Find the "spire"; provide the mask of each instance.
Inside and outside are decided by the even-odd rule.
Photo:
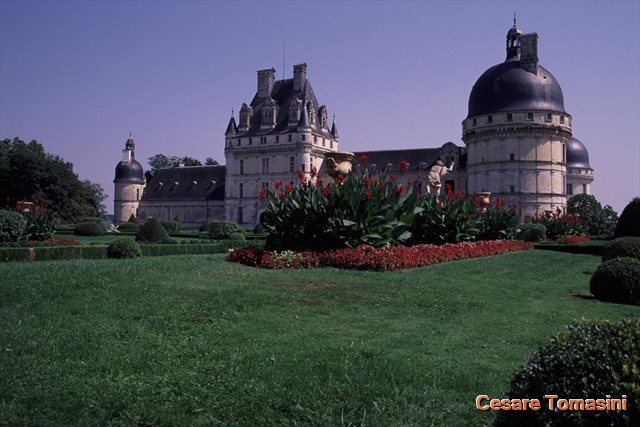
[[[517,28],[516,19],[516,13],[514,10],[513,26],[513,28]]]
[[[333,116],[333,121],[331,131],[332,135],[337,139],[339,138],[338,131],[335,118],[335,113]]]
[[[237,132],[237,126],[232,111],[232,114],[225,132],[225,136],[231,136],[236,134]]]
[[[301,118],[298,126],[298,130],[309,129],[310,129],[309,120],[307,109],[303,103],[301,110]]]
[[[132,138],[131,131],[129,137],[127,140],[125,144],[125,150],[131,151],[132,153],[135,149],[135,144],[133,139]],[[133,158],[133,153],[132,156]]]
[[[516,17],[514,12],[514,24],[509,30],[507,34],[506,41],[506,58],[505,62],[510,61],[516,61],[520,59],[520,55],[521,51],[520,46],[520,38],[524,32],[516,26]]]

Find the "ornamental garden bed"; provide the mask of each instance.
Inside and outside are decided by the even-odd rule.
[[[272,269],[285,268],[300,268],[331,267],[345,269],[384,271],[421,267],[433,264],[457,260],[475,258],[533,249],[533,244],[521,241],[493,240],[495,241],[464,242],[455,244],[402,246],[376,248],[368,245],[363,245],[356,247],[324,252],[295,252],[291,251],[273,252],[254,247],[247,247],[231,251],[225,260],[252,266]]]

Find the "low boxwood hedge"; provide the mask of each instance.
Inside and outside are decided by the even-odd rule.
[[[84,222],[77,224],[74,230],[74,235],[85,236],[100,236],[104,234],[104,230],[98,223],[92,222]]]
[[[623,257],[628,257],[640,260],[640,237],[620,237],[611,241],[605,246],[602,259],[605,261],[616,258]]]

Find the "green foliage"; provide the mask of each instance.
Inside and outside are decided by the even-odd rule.
[[[253,233],[256,234],[264,234],[265,232],[264,228],[261,223],[258,223],[254,228]]]
[[[12,210],[2,209],[0,212],[0,242],[15,242],[23,240],[26,236],[27,222],[28,222],[26,216],[18,212]]]
[[[173,220],[174,221],[178,223],[179,224],[181,224],[181,220],[180,220],[178,215],[176,214]]]
[[[207,232],[208,234],[210,226],[209,222],[205,222],[201,224],[199,228],[199,232]]]
[[[547,239],[546,227],[544,224],[538,223],[525,223],[520,225],[520,239],[531,242],[538,242]]]
[[[209,157],[205,159],[205,165],[210,166],[218,166],[219,164],[220,163],[216,160],[210,157]]]
[[[640,260],[633,258],[615,258],[604,262],[599,266],[593,275],[590,282],[590,289],[592,294],[600,300],[626,304],[631,304],[640,305]]]
[[[55,155],[46,153],[42,145],[35,141],[26,143],[18,138],[0,140],[0,207],[10,206],[19,201],[37,199],[42,201],[54,211],[58,213],[63,220],[78,222],[78,218],[82,216],[102,216],[105,212],[104,201],[106,197],[103,188],[98,184],[85,180],[80,180],[74,172],[72,164]]]
[[[127,222],[120,224],[117,228],[119,231],[124,232],[131,232],[138,233],[140,228],[137,223]]]
[[[161,169],[178,167],[181,160],[182,160],[185,166],[202,166],[202,163],[197,159],[190,157],[169,156],[162,154],[157,154],[148,158],[148,163],[151,169],[151,173],[154,174]]]
[[[107,229],[107,225],[105,219],[101,217],[80,217],[78,222],[80,223],[85,222],[91,222],[96,224],[99,225],[102,230],[103,233],[106,233]]]
[[[614,236],[616,238],[620,237],[631,236],[640,237],[640,197],[636,197],[626,206],[621,214],[615,229]]]
[[[179,231],[181,227],[181,223],[179,221],[171,220],[169,221],[161,221],[162,226],[163,226],[168,233],[171,233]]]
[[[571,215],[580,217],[586,229],[586,233],[591,236],[609,236],[613,235],[618,220],[618,216],[611,206],[607,205],[603,208],[602,206],[593,195],[583,194],[579,194],[572,197],[568,200],[568,205],[567,212]]]
[[[230,240],[237,241],[245,241],[246,239],[244,234],[240,232],[235,232],[230,234]]]
[[[503,208],[504,200],[498,197],[494,204],[489,205],[484,213],[479,218],[478,226],[479,232],[476,238],[480,240],[514,239],[517,235],[520,229],[520,221],[515,205],[511,205],[507,208]],[[479,203],[478,199],[475,203]]]
[[[620,237],[609,242],[605,247],[602,259],[605,261],[620,257],[628,257],[640,260],[640,237],[633,237]]]
[[[138,223],[137,219],[134,214],[131,214],[131,215],[128,220],[129,223],[139,224]]]
[[[209,225],[209,235],[211,239],[229,239],[232,233],[239,232],[240,230],[238,223],[231,221],[217,220],[219,221],[212,221]]]
[[[443,202],[434,196],[427,195],[417,203],[416,215],[410,229],[412,235],[411,244],[417,244],[421,243],[432,244],[454,243],[474,240],[479,232],[477,216],[470,201],[466,199],[462,193],[455,195],[449,193]]]
[[[81,236],[100,236],[104,234],[102,227],[98,223],[94,222],[84,222],[77,224],[74,230],[74,234]]]
[[[107,249],[107,253],[109,258],[116,258],[120,259],[127,258],[135,258],[141,256],[141,252],[140,245],[132,239],[128,238],[116,238],[108,245]]]
[[[497,424],[501,427],[512,426],[625,426],[640,425],[640,318],[634,318],[615,323],[607,321],[580,321],[570,325],[552,338],[548,344],[538,350],[531,358],[515,375],[511,383],[510,398],[538,398],[544,409],[536,411],[501,411]],[[627,411],[554,411],[546,409],[548,402],[543,396],[549,394],[557,395],[561,398],[586,399],[602,399],[607,395],[618,399],[623,395],[628,396]]]
[[[0,247],[0,261],[4,262],[11,261],[42,261],[80,259],[103,259],[107,258],[106,246],[66,246],[20,247],[12,247],[10,248]]]
[[[154,218],[150,218],[143,224],[138,233],[136,237],[136,241],[144,242],[149,243],[160,243],[172,241],[171,240],[166,230],[163,226],[158,220]]]
[[[576,216],[563,214],[559,209],[555,212],[550,212],[540,213],[532,217],[528,217],[525,222],[532,224],[543,224],[546,228],[547,238],[554,239],[565,236],[574,235],[585,235],[585,229],[582,220]]]

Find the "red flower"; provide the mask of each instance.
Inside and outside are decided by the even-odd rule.
[[[367,163],[368,159],[368,156],[365,154],[361,154],[359,157],[359,161],[362,165],[363,164]]]
[[[300,181],[303,181],[305,178],[305,172],[303,170],[299,170],[298,173],[298,174]]]
[[[276,190],[280,189],[281,185],[281,181],[275,181],[274,183],[274,187]]]
[[[282,192],[279,193],[279,198],[282,200],[286,199],[285,198],[285,194]]]
[[[399,185],[394,189],[395,193],[399,195],[400,194],[404,191],[404,189],[402,185]]]
[[[373,194],[371,191],[367,191],[369,192],[365,193],[365,198],[366,200],[370,200],[372,198]]]
[[[365,187],[369,187],[372,183],[373,181],[369,176],[365,176],[364,179],[364,183]]]
[[[289,183],[285,185],[285,190],[287,193],[291,193],[293,192],[293,188],[291,184],[289,184]]]
[[[438,207],[442,208],[443,206],[443,202],[440,200],[438,200],[437,203]]]
[[[409,179],[408,179],[406,184],[407,188],[407,190],[411,189],[412,187],[412,181]]]
[[[336,183],[341,184],[343,183],[344,179],[345,178],[343,174],[339,173],[339,175],[338,173],[334,179]]]
[[[262,200],[266,197],[267,193],[267,192],[266,188],[262,188],[258,193],[260,200]]]
[[[393,182],[395,182],[397,180],[397,176],[393,174],[390,174],[389,176],[389,180]]]
[[[380,191],[383,191],[385,187],[385,184],[384,183],[380,183],[377,188],[379,192]]]
[[[396,167],[398,171],[403,172],[407,170],[408,170],[410,163],[406,160],[402,160]]]
[[[316,167],[312,165],[310,173],[311,177],[315,177],[317,175],[317,171],[318,172]]]

